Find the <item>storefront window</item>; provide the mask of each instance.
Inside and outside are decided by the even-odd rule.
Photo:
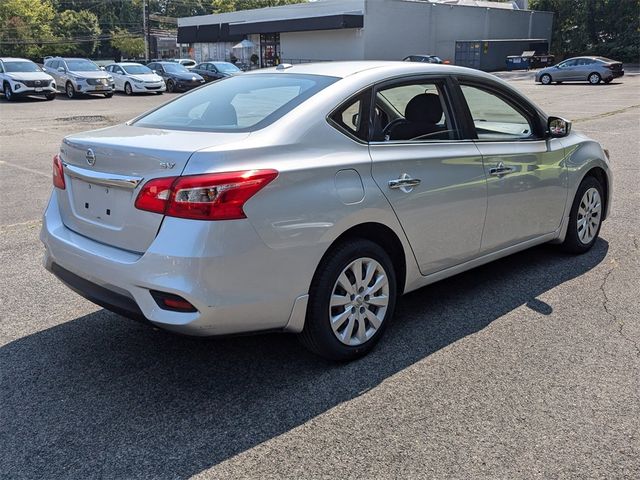
[[[280,62],[280,36],[278,32],[273,34],[260,34],[261,67],[272,67],[278,65]]]

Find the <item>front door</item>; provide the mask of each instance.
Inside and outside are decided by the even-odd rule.
[[[408,82],[387,84],[376,90],[372,139],[370,146],[373,177],[389,201],[407,236],[423,276],[465,262],[479,253],[486,210],[486,180],[481,156],[473,141],[461,141],[459,122],[452,115],[450,88],[445,80],[422,78]]]
[[[567,192],[567,174],[564,149],[559,139],[546,139],[540,122],[532,108],[514,103],[513,95],[480,85],[466,84],[461,80],[461,89],[475,127],[478,148],[482,155],[487,178],[488,196],[488,207],[482,242],[482,251],[487,253],[556,231],[559,227],[563,216]]]

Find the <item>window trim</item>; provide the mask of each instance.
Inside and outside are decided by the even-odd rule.
[[[458,97],[461,114],[466,117],[466,132],[467,140],[485,143],[526,142],[546,140],[546,115],[538,109],[515,90],[509,90],[495,82],[476,77],[461,75],[456,75],[456,93]],[[461,87],[468,86],[480,89],[494,95],[505,102],[519,113],[524,116],[531,126],[533,131],[529,137],[523,138],[495,139],[479,139],[471,112]]]
[[[457,116],[458,106],[455,91],[455,85],[453,81],[453,76],[449,74],[418,74],[414,75],[405,75],[392,78],[373,84],[370,106],[375,105],[376,95],[379,90],[386,89],[391,86],[401,86],[405,84],[413,84],[420,81],[427,83],[436,83],[440,82],[443,89],[445,106],[449,111],[451,121],[454,131],[464,134],[464,121]],[[382,145],[422,145],[445,144],[454,144],[469,141],[463,138],[451,139],[393,140],[385,141],[373,140],[372,136],[373,132],[371,127],[373,124],[373,108],[370,108],[369,115],[369,130],[368,143],[375,146]]]

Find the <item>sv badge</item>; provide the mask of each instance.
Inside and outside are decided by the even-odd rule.
[[[161,167],[159,168],[170,169],[171,169],[175,167],[175,162],[161,162],[159,166]]]

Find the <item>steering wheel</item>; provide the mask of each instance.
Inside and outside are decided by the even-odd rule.
[[[382,133],[383,138],[386,138],[389,134],[392,128],[399,124],[406,123],[406,119],[402,118],[396,118],[389,123],[383,128]]]

